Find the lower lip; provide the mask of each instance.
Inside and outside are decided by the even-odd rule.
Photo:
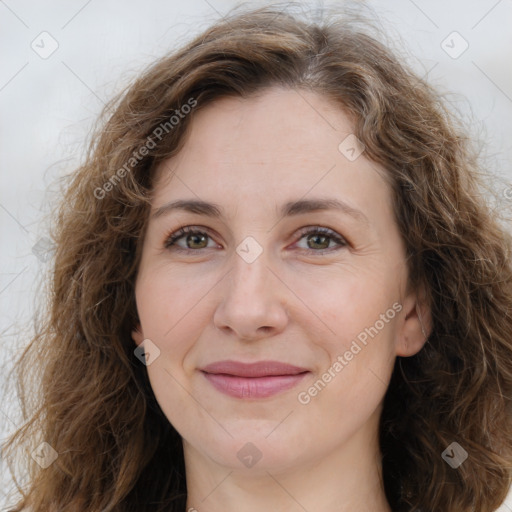
[[[214,374],[203,372],[203,374],[210,383],[219,391],[227,395],[237,398],[249,399],[254,398],[266,398],[292,388],[298,384],[309,372],[293,375],[285,375],[258,377],[254,377],[248,378],[223,374]]]

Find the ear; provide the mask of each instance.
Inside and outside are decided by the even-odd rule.
[[[140,323],[138,323],[135,328],[135,329],[131,331],[131,335],[133,340],[137,345],[138,346],[142,343],[145,338],[144,337]]]
[[[414,355],[422,349],[430,334],[432,329],[432,321],[430,308],[425,299],[426,295],[422,290],[410,293],[403,302],[404,316],[400,327],[398,331],[398,337],[396,345],[396,355],[404,357],[409,357]]]

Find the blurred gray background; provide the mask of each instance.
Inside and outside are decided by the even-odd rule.
[[[0,256],[0,346],[1,380],[11,367],[13,359],[27,342],[35,305],[39,296],[38,279],[48,270],[51,245],[46,235],[45,215],[49,206],[58,200],[57,178],[75,167],[82,158],[85,140],[104,102],[153,60],[186,41],[240,3],[226,0],[189,0],[185,3],[160,0],[101,0],[48,0],[44,2],[17,0],[0,0],[0,171],[1,175],[0,200],[1,251]],[[462,112],[473,133],[484,144],[483,153],[493,173],[512,182],[512,0],[391,0],[385,2],[367,1],[380,15],[392,34],[411,55],[410,63],[420,76],[424,76],[442,92],[453,107]],[[19,425],[20,415],[13,397],[7,392],[0,400],[0,442]],[[11,485],[5,465],[0,458],[0,506],[4,504]],[[501,512],[512,512],[512,495],[501,508]],[[309,1],[319,8],[343,2]],[[503,201],[512,201],[512,189],[503,188]],[[258,1],[249,5],[265,5],[270,2]]]

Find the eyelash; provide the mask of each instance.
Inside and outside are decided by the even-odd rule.
[[[340,245],[336,248],[330,248],[318,250],[310,249],[301,249],[304,250],[322,254],[343,248],[349,246],[348,242],[334,231],[328,228],[317,226],[319,227],[307,227],[300,230],[299,240],[310,234],[319,234],[327,236],[333,241]],[[205,235],[211,239],[210,235],[206,232],[200,230],[193,226],[185,226],[170,234],[166,239],[164,245],[165,249],[170,249],[185,253],[198,252],[208,248],[198,249],[185,249],[176,245],[175,245],[177,241],[186,235],[194,234]]]

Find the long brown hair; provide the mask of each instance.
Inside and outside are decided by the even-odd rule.
[[[154,171],[158,163],[179,151],[191,119],[202,107],[226,95],[247,97],[271,85],[314,91],[334,101],[354,120],[354,133],[364,146],[366,157],[384,167],[392,187],[396,221],[406,246],[410,287],[424,287],[432,315],[432,329],[425,347],[414,357],[398,357],[385,399],[379,432],[386,497],[394,511],[491,512],[503,502],[511,483],[512,457],[511,407],[512,387],[512,291],[511,238],[484,195],[483,173],[463,131],[435,91],[400,62],[389,49],[344,15],[313,23],[281,8],[267,8],[235,13],[218,22],[188,44],[158,61],[105,109],[106,120],[94,137],[83,165],[72,174],[57,215],[53,236],[56,247],[46,318],[16,364],[25,422],[4,446],[4,456],[24,462],[28,479],[15,510],[94,512],[184,511],[186,504],[186,486],[181,439],[156,402],[144,366],[135,355],[131,332],[138,320],[133,288],[148,216]],[[32,450],[44,440],[59,456],[44,470],[31,456]],[[456,470],[447,463],[441,454],[456,441],[469,456]]]

